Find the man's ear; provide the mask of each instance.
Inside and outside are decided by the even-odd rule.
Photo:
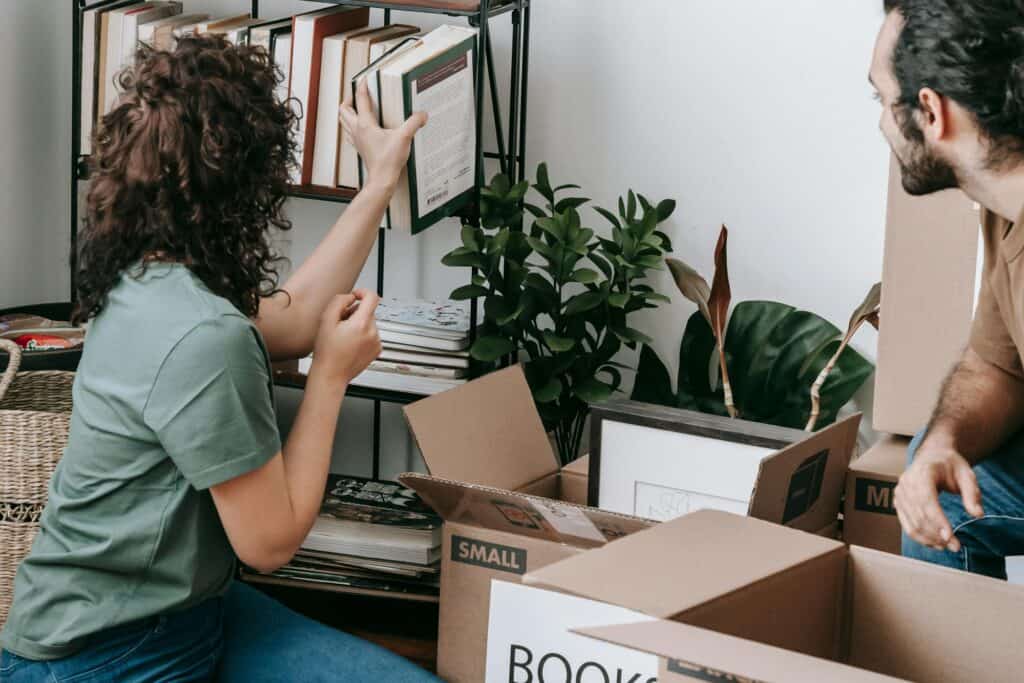
[[[950,122],[946,99],[931,88],[922,88],[919,93],[919,105],[920,127],[926,138],[937,141],[942,139],[950,133]]]

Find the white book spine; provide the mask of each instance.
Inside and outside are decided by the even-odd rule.
[[[292,44],[291,77],[289,94],[296,114],[299,118],[295,152],[296,166],[293,170],[292,184],[301,184],[303,163],[306,151],[304,148],[305,132],[310,110],[309,98],[311,83],[312,48],[314,28],[313,22],[297,20],[293,31]]]
[[[98,44],[97,40],[99,20],[99,11],[94,9],[86,12],[83,16],[82,23],[82,39],[80,132],[81,136],[80,153],[84,155],[91,154],[91,137],[96,116],[95,108],[97,57]]]
[[[339,113],[338,109],[342,98],[341,77],[344,67],[345,38],[326,38],[323,43],[322,51],[318,109],[313,159],[312,184],[322,186],[333,187],[337,185]]]

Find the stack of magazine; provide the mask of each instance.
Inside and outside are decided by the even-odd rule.
[[[442,521],[414,492],[397,483],[333,474],[328,477],[326,494],[320,514],[302,547],[290,563],[270,574],[259,574],[247,569],[242,573],[250,577],[277,579],[271,582],[323,585],[347,592],[386,594],[415,599],[434,599],[439,592],[439,567]]]
[[[376,316],[383,347],[381,356],[351,382],[357,386],[422,395],[434,395],[467,382],[470,366],[469,346],[471,342],[469,307],[463,303],[451,301],[431,301],[412,299],[383,299],[377,309]],[[307,358],[300,362],[300,371],[308,374],[313,359]]]

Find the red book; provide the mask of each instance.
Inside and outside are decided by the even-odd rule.
[[[322,55],[322,45],[325,37],[369,25],[369,9],[364,7],[335,6],[324,10],[294,17],[293,22],[289,93],[300,117],[296,158],[299,168],[293,175],[292,182],[298,185],[307,185],[311,183]]]

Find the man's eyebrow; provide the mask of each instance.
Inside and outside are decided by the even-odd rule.
[[[877,86],[874,81],[873,78],[872,74],[869,72],[868,76],[868,80],[871,85],[877,90]]]

